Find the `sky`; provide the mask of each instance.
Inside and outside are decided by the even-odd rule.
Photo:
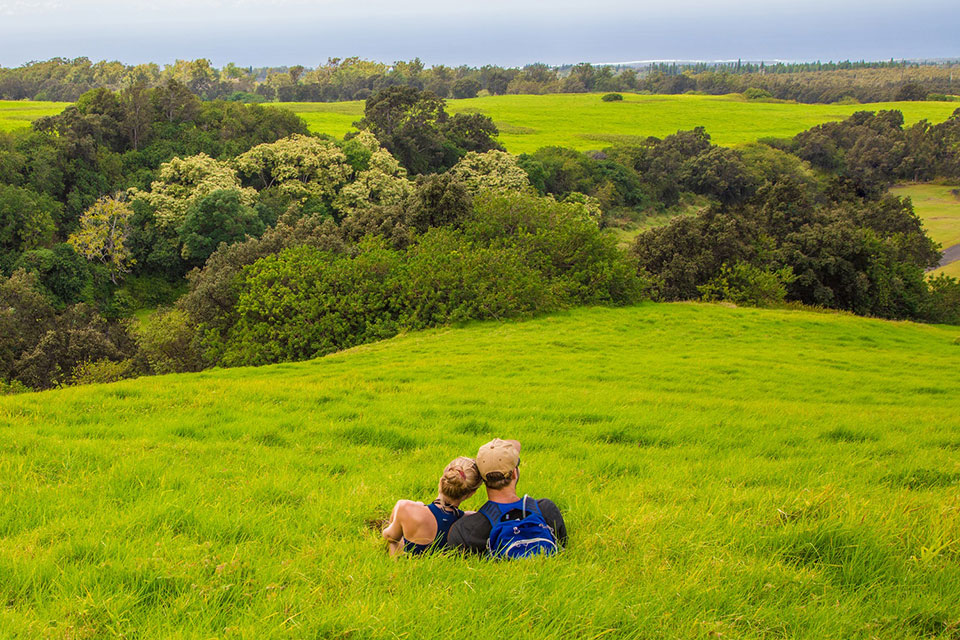
[[[780,0],[676,0],[653,2],[645,0],[366,0],[73,0],[0,0],[0,67],[58,57],[166,63],[179,59],[209,58],[217,67],[231,61],[243,66],[320,65],[331,57],[356,56],[386,62],[419,58],[428,64],[517,65],[532,63],[620,62],[646,60],[874,60],[928,58],[960,58],[960,11],[955,0],[806,0],[797,3]]]

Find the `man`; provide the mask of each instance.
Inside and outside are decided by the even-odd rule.
[[[531,554],[520,551],[519,555],[497,552],[504,550],[488,544],[492,531],[497,537],[500,522],[514,522],[529,517],[538,522],[544,522],[552,531],[529,539],[541,541],[541,550],[547,553],[557,550],[567,543],[567,533],[564,521],[558,507],[549,499],[535,500],[517,495],[521,444],[515,440],[503,440],[498,438],[481,446],[476,459],[478,470],[487,490],[488,502],[477,512],[460,518],[450,529],[447,540],[447,547],[477,553],[484,553],[490,550],[493,554],[514,557]],[[550,544],[545,540],[551,537],[555,546],[553,550],[549,549]],[[537,511],[542,518],[538,521],[536,515]]]

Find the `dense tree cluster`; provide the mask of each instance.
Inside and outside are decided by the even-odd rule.
[[[309,358],[404,331],[470,319],[516,317],[583,304],[628,304],[645,298],[726,300],[750,304],[793,301],[884,317],[960,323],[960,287],[954,279],[926,280],[923,272],[940,258],[908,202],[885,195],[888,184],[901,179],[960,178],[960,110],[944,124],[904,126],[899,112],[859,113],[843,122],[819,126],[788,140],[769,140],[734,150],[714,146],[703,128],[587,154],[552,146],[518,158],[500,150],[492,121],[479,115],[448,116],[443,99],[432,91],[393,86],[369,97],[360,130],[341,140],[309,135],[302,120],[286,111],[225,101],[202,101],[186,86],[174,80],[157,87],[90,91],[58,116],[39,120],[33,130],[0,136],[0,392],[115,379],[136,375]],[[703,209],[641,234],[628,252],[604,228],[649,213],[678,212],[694,199]],[[146,320],[132,321],[135,311],[158,308]]]
[[[774,98],[810,103],[829,103],[841,100],[867,102],[895,100],[923,100],[932,95],[941,99],[960,94],[960,64],[930,64],[897,62],[783,63],[770,64],[730,63],[659,64],[638,69],[628,66],[592,65],[588,63],[555,67],[538,63],[519,68],[426,66],[418,59],[387,64],[352,57],[331,59],[313,69],[302,66],[271,68],[239,67],[231,63],[218,70],[207,59],[177,61],[162,68],[154,63],[128,66],[118,62],[92,62],[87,58],[51,60],[31,63],[15,68],[0,68],[0,99],[74,100],[91,89],[103,88],[115,91],[134,86],[152,88],[176,81],[193,94],[207,100],[328,102],[366,99],[389,87],[428,90],[439,98],[472,98],[484,92],[491,95],[637,91],[673,94],[692,91],[713,94],[742,93],[755,99]]]
[[[941,322],[960,322],[960,287],[947,277],[928,283],[923,271],[938,264],[940,249],[928,238],[909,201],[884,194],[887,186],[898,179],[960,178],[956,165],[960,139],[960,108],[951,119],[935,127],[923,122],[905,130],[900,112],[859,112],[843,122],[818,126],[787,141],[769,141],[820,170],[824,177],[814,179],[803,163],[776,161],[777,150],[769,146],[762,154],[771,158],[755,166],[763,172],[750,174],[755,157],[739,167],[732,164],[722,171],[700,172],[701,180],[715,182],[710,173],[723,173],[725,183],[752,184],[751,190],[735,190],[739,198],[714,197],[715,204],[696,216],[681,218],[640,235],[631,250],[642,266],[659,277],[660,295],[665,299],[733,297],[767,280],[779,298],[885,318],[910,318]]]

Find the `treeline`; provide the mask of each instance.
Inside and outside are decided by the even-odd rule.
[[[430,91],[441,98],[468,98],[484,95],[598,92],[646,92],[660,94],[699,92],[710,94],[751,93],[752,97],[814,102],[946,99],[960,93],[960,64],[869,63],[727,64],[656,65],[639,69],[628,66],[597,66],[586,63],[561,67],[533,64],[522,67],[425,66],[419,59],[388,64],[354,58],[332,59],[314,68],[299,66],[272,68],[239,67],[231,63],[217,69],[207,60],[180,61],[161,67],[155,64],[127,65],[114,61],[93,62],[86,58],[60,59],[31,63],[15,68],[0,68],[0,99],[15,100],[23,99],[73,101],[91,89],[102,88],[116,91],[135,86],[154,88],[175,81],[203,100],[227,100],[247,102],[328,102],[366,99],[385,88],[398,86]]]
[[[492,121],[481,115],[448,115],[444,101],[431,92],[390,86],[367,100],[360,130],[341,140],[309,135],[301,119],[277,108],[202,100],[174,80],[154,89],[93,90],[59,115],[36,122],[33,129],[0,137],[0,390],[38,389],[148,374],[305,359],[398,333],[462,320],[512,318],[585,304],[630,304],[646,298],[727,300],[749,304],[797,302],[882,317],[960,323],[960,284],[946,277],[928,283],[923,274],[940,256],[907,201],[886,196],[886,186],[897,179],[960,178],[960,111],[940,126],[921,123],[905,129],[899,112],[865,113],[782,140],[770,140],[735,150],[715,146],[702,128],[590,154],[554,147],[516,158],[500,149]],[[693,198],[709,206],[641,235],[627,252],[604,229],[622,218],[669,211]],[[131,320],[137,310],[160,308],[141,321]]]

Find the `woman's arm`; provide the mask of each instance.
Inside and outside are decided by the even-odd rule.
[[[392,511],[388,525],[382,530],[382,537],[392,545],[399,543],[403,536],[402,525],[398,516],[401,504],[406,501],[400,500],[395,505]]]

